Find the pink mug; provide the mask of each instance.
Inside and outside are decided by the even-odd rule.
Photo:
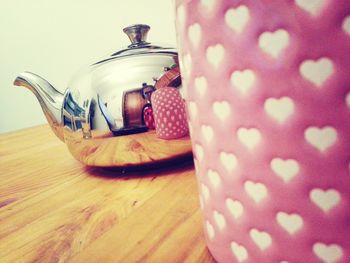
[[[208,248],[218,262],[334,263],[339,262],[350,262],[350,174],[349,170],[350,152],[350,0],[336,0],[176,0],[178,40],[183,84],[187,92],[186,104],[188,108],[190,134],[192,139],[194,158],[204,219],[204,227]]]

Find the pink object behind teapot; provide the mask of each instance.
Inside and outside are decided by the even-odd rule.
[[[171,87],[165,87],[158,89],[153,93],[151,98],[154,111],[154,116],[156,129],[156,133],[159,138],[164,139],[170,140],[180,138],[188,135],[188,127],[186,117],[185,104],[177,88]]]
[[[299,262],[318,263],[350,262],[350,174],[349,170],[350,152],[350,2],[346,0],[333,1],[319,0],[247,1],[199,0],[177,0],[177,27],[181,58],[183,82],[188,94],[187,101],[192,141],[207,243],[210,251],[218,262],[268,262],[289,263]]]

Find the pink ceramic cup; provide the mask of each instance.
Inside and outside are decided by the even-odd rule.
[[[229,0],[177,0],[177,27],[181,67],[184,86],[187,90],[187,102],[191,135],[202,208],[204,216],[205,235],[209,249],[218,262],[332,263],[339,262],[350,262],[350,174],[349,170],[350,152],[350,0]]]

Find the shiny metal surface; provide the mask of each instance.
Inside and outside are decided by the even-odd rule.
[[[51,127],[54,132],[60,140],[63,140],[62,121],[61,117],[61,113],[63,98],[63,94],[58,91],[48,82],[44,79],[37,75],[29,72],[24,72],[20,74],[15,78],[14,85],[18,86],[22,86],[27,88],[33,92],[36,96]]]
[[[106,58],[83,69],[71,80],[64,95],[60,93],[45,80],[34,74],[26,72],[19,75],[14,84],[18,86],[24,86],[32,90],[38,99],[50,124],[57,136],[64,140],[74,157],[85,164],[93,166],[125,166],[152,163],[191,154],[191,145],[188,137],[177,140],[165,141],[157,138],[155,132],[148,129],[143,120],[143,108],[149,101],[149,95],[145,96],[145,92],[149,92],[154,88],[164,82],[164,76],[170,69],[179,66],[176,49],[152,44],[146,42],[146,37],[149,27],[145,25],[134,25],[124,29],[132,42],[129,47],[116,52]],[[174,86],[181,87],[181,81],[172,81]]]
[[[128,47],[134,47],[138,45],[145,45],[146,43],[147,34],[150,28],[148,25],[143,25],[138,24],[140,25],[134,25],[127,27],[123,29],[123,32],[127,34],[132,44]]]

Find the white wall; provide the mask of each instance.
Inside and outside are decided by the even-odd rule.
[[[45,78],[59,90],[63,92],[70,78],[79,68],[129,44],[127,36],[122,32],[122,28],[132,24],[143,23],[152,26],[148,36],[148,41],[166,43],[176,46],[175,25],[175,14],[173,0],[1,0],[0,7],[0,133],[11,131],[44,123],[46,120],[35,97],[29,90],[13,86],[13,81],[18,73],[25,71],[31,71]]]

